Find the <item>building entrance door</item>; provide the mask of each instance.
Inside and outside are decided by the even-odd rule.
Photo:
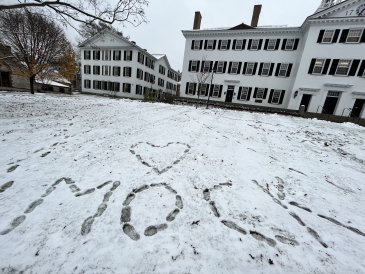
[[[365,99],[356,99],[355,103],[352,110],[351,117],[360,117],[362,110],[365,104]]]
[[[305,105],[305,112],[307,112],[312,96],[311,94],[303,94],[302,100],[301,101],[300,106]]]
[[[328,91],[327,97],[323,106],[322,113],[326,114],[330,114],[332,115],[335,111],[338,101],[340,94],[340,92],[334,91]]]
[[[234,86],[228,86],[228,89],[227,89],[225,102],[232,102],[234,90]]]

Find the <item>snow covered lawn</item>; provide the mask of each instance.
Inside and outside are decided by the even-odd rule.
[[[0,99],[0,273],[139,273],[365,273],[365,128],[348,123],[343,124],[274,115],[188,107],[86,96],[60,96],[44,94],[34,95],[2,93]]]

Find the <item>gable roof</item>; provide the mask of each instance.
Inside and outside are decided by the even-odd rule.
[[[360,1],[358,0],[345,0],[345,1],[338,3],[321,11],[315,13],[309,16],[308,19],[322,18],[326,14],[335,12],[336,10],[344,8],[346,6],[350,6],[358,3]]]
[[[238,25],[229,29],[230,30],[235,30],[250,29],[254,29],[254,27],[247,25],[243,23],[242,23]]]

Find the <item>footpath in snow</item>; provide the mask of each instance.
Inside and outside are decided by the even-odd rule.
[[[276,115],[190,107],[88,96],[69,96],[42,94],[31,95],[0,92],[0,273],[365,273],[365,128],[349,123],[341,124]]]

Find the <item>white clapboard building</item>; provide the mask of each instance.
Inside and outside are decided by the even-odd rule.
[[[81,53],[82,85],[82,92],[113,95],[120,97],[125,97],[137,99],[143,99],[143,94],[152,91],[157,95],[166,92],[172,94],[176,94],[178,84],[181,78],[181,74],[171,68],[166,55],[162,54],[149,54],[147,50],[140,47],[134,42],[130,41],[111,31],[107,30],[103,31],[80,44]]]
[[[251,25],[241,24],[231,28],[200,29],[201,19],[200,11],[195,13],[194,29],[182,31],[186,39],[181,86],[181,97],[197,99],[200,91],[199,99],[210,99],[214,101],[236,103],[255,107],[259,106],[294,110],[298,110],[301,105],[305,105],[306,111],[365,118],[365,0],[323,0],[316,12],[308,17],[300,27],[273,26],[265,27],[257,27],[261,6],[255,6]],[[211,73],[213,77],[212,86],[210,79],[206,81],[201,80],[204,73]]]

